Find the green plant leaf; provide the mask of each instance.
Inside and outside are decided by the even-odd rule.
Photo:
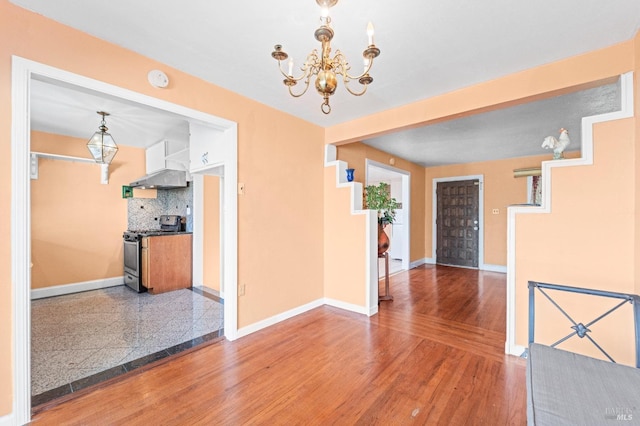
[[[399,208],[399,204],[396,199],[390,196],[390,185],[384,182],[381,182],[377,185],[372,185],[366,186],[364,191],[365,209],[378,210],[378,222],[383,225],[393,223],[395,219],[396,209]]]

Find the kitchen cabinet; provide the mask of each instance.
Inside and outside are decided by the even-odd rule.
[[[163,140],[146,148],[146,173],[149,174],[165,169],[180,170],[188,170],[189,156],[189,148],[187,142],[174,140]]]
[[[148,236],[141,239],[141,276],[142,284],[152,294],[157,294],[184,288],[192,288],[192,234],[181,234]]]
[[[233,134],[230,129],[222,130],[213,127],[191,123],[190,126],[190,139],[189,143],[190,159],[190,171],[192,172],[217,166],[222,166],[221,158],[231,158],[231,151],[235,145],[229,141]]]

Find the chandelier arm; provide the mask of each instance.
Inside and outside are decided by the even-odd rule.
[[[302,80],[307,77],[308,77],[309,72],[309,68],[302,68],[303,72],[303,73],[299,78],[295,78],[291,76],[284,72],[281,66],[280,61],[279,62],[278,60],[279,64],[278,68],[282,75],[286,79],[291,80],[297,82]]]
[[[346,70],[344,71],[343,75],[348,78],[352,80],[358,80],[368,74],[372,67],[373,62],[373,58],[372,57],[369,61],[368,65],[362,74],[355,76],[350,75]],[[350,68],[351,67],[347,68],[350,69]]]
[[[356,92],[352,91],[348,84],[349,82],[349,80],[345,79],[343,79],[344,83],[344,86],[348,92],[355,96],[361,96],[366,93],[368,86],[369,85],[363,85],[363,88],[361,92]]]
[[[320,68],[320,61],[316,48],[310,53],[308,54],[305,62],[303,67],[299,68],[304,72],[299,78],[295,78],[282,70],[282,61],[278,59],[278,67],[283,77],[291,81],[298,82],[313,75],[317,73]]]
[[[297,94],[293,93],[292,88],[294,86],[288,86],[288,90],[291,96],[295,98],[296,98],[300,97],[305,94],[309,87],[309,85],[310,81],[308,77],[307,80],[305,82],[305,86],[304,90],[301,93]]]
[[[348,72],[351,68],[345,57],[340,50],[336,50],[336,53],[332,61],[334,64],[339,64],[340,68],[336,65],[337,73],[341,74],[345,78],[353,80],[358,80],[363,77],[367,76],[372,67],[374,59],[377,55],[373,54],[369,55],[366,49],[362,56],[368,60],[367,65],[364,71],[359,75],[353,76]],[[375,46],[371,46],[368,48],[375,48]]]

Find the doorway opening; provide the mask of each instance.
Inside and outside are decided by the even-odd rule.
[[[389,256],[389,273],[391,274],[410,269],[410,173],[405,170],[400,169],[367,159],[366,162],[366,185],[376,185],[382,182],[389,184],[391,193],[391,197],[395,198],[400,204],[400,208],[396,210],[396,215],[394,223],[386,226],[384,231],[389,235],[390,243],[388,252]],[[379,265],[378,269],[380,277],[384,274],[384,266],[380,264],[384,260],[378,259]]]
[[[224,136],[216,141],[225,145],[223,150],[217,150],[208,158],[212,167],[217,167],[223,175],[222,215],[221,272],[225,289],[224,318],[224,331],[226,339],[233,340],[237,338],[237,195],[234,190],[237,185],[237,124],[233,122],[198,111],[32,61],[14,56],[12,66],[12,171],[11,234],[13,314],[12,331],[13,335],[14,385],[13,412],[18,424],[29,423],[31,413],[30,355],[31,349],[30,341],[31,241],[30,161],[31,81],[38,80],[91,92],[182,117],[190,123],[196,123],[214,130]],[[203,243],[201,239],[194,243],[194,271],[201,271]],[[194,205],[194,217],[203,216],[203,205]]]
[[[484,226],[483,203],[483,175],[472,175],[443,178],[437,178],[433,180],[433,234],[432,245],[434,253],[433,263],[447,265],[482,269],[484,262]]]

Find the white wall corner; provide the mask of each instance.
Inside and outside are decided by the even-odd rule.
[[[325,144],[325,155],[324,160],[325,166],[327,166],[331,163],[337,160],[337,148],[336,146],[331,144],[327,144],[326,146]]]
[[[366,230],[367,228],[365,243],[366,267],[365,280],[365,301],[368,311],[367,315],[370,316],[377,314],[378,310],[379,293],[378,260],[377,242],[378,230],[377,212],[373,210],[362,210],[366,215]]]

